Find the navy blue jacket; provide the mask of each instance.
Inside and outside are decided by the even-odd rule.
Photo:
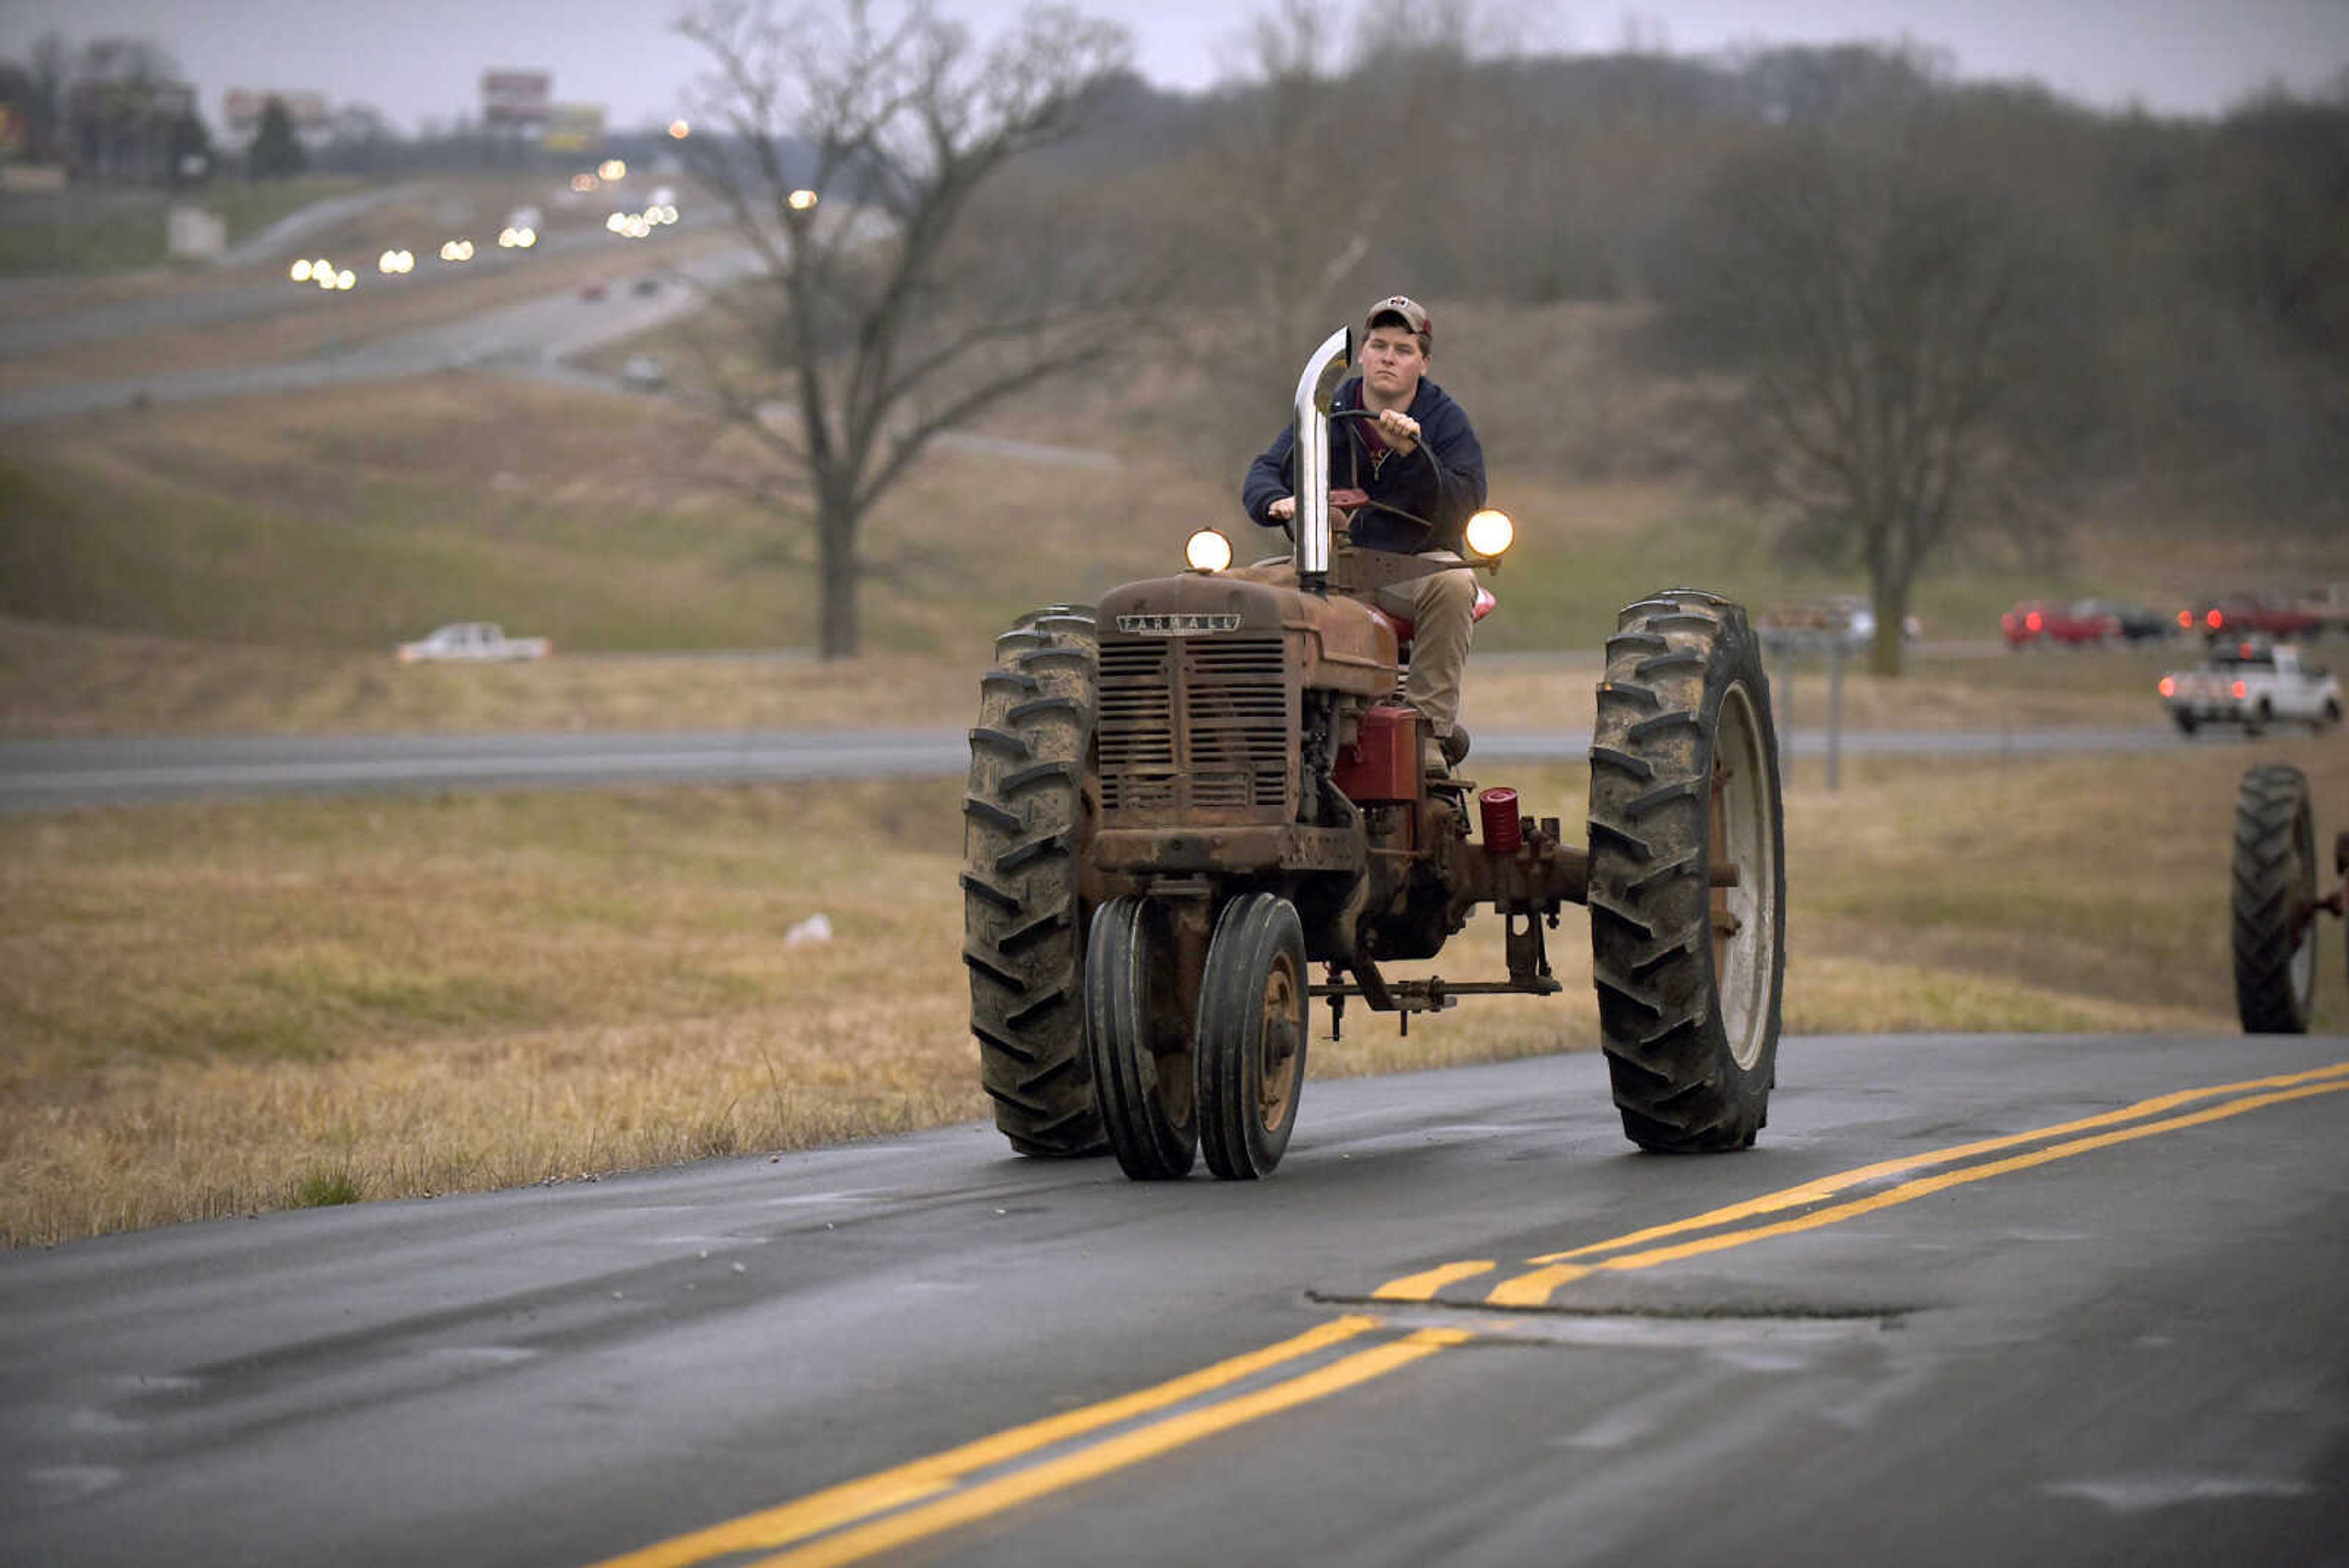
[[[1360,417],[1332,421],[1330,444],[1330,483],[1333,489],[1354,488],[1366,492],[1373,504],[1356,510],[1349,534],[1357,545],[1403,553],[1461,549],[1466,519],[1485,504],[1486,480],[1482,450],[1464,410],[1432,380],[1423,377],[1407,414],[1422,427],[1419,449],[1407,456],[1366,438],[1372,421]],[[1261,526],[1278,527],[1267,513],[1273,501],[1294,493],[1294,425],[1285,427],[1247,471],[1241,496],[1248,515]],[[1342,384],[1332,400],[1335,410],[1361,409],[1361,383],[1357,377]],[[1425,527],[1387,508],[1392,507],[1426,521]]]

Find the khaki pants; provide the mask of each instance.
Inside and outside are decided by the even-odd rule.
[[[1405,701],[1426,719],[1430,730],[1438,737],[1450,736],[1457,719],[1461,686],[1473,629],[1476,586],[1474,572],[1463,564],[1460,567],[1392,584],[1376,590],[1372,597],[1381,607],[1413,619],[1415,629],[1404,691]],[[1457,563],[1462,558],[1452,552],[1427,552],[1430,556]]]

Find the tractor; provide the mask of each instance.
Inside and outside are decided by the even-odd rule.
[[[1558,994],[1544,940],[1568,902],[1588,907],[1600,1026],[1613,1097],[1630,1140],[1651,1151],[1710,1152],[1747,1148],[1764,1122],[1781,1023],[1785,886],[1778,754],[1761,650],[1743,607],[1707,591],[1667,588],[1621,610],[1598,689],[1585,848],[1563,842],[1558,817],[1525,815],[1516,794],[1423,765],[1418,713],[1399,700],[1413,628],[1369,602],[1373,590],[1445,563],[1356,546],[1333,528],[1329,462],[1333,397],[1354,355],[1349,329],[1323,341],[1300,374],[1295,397],[1297,507],[1290,557],[1237,568],[1220,533],[1194,534],[1183,574],[1119,587],[1092,608],[1061,604],[1030,613],[998,639],[970,739],[963,888],[972,1026],[998,1127],[1022,1155],[1070,1158],[1108,1149],[1136,1180],[1185,1177],[1200,1156],[1219,1179],[1268,1176],[1288,1148],[1304,1087],[1311,1000],[1327,999],[1334,1038],[1349,1001],[1408,1020],[1482,994]],[[1434,958],[1484,906],[1499,913],[1504,979],[1390,978],[1384,966]],[[1467,531],[1470,564],[1496,569],[1514,526],[1498,512],[1480,514]]]

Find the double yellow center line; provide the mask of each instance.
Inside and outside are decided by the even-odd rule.
[[[1479,1305],[1531,1309],[1546,1305],[1560,1286],[1601,1271],[1634,1271],[1834,1224],[1969,1184],[2148,1137],[2209,1123],[2264,1107],[2349,1088],[2349,1062],[2309,1071],[2175,1093],[2095,1116],[1864,1167],[1692,1217],[1576,1249],[1527,1258],[1531,1272],[1502,1280],[1483,1295]],[[1373,1300],[1413,1303],[1435,1300],[1447,1286],[1494,1272],[1495,1262],[1455,1262],[1389,1282],[1373,1293]],[[1911,1173],[1950,1167],[1935,1175],[1896,1180]],[[1985,1158],[2021,1149],[2002,1158]]]
[[[595,1568],[682,1568],[761,1552],[758,1568],[804,1568],[854,1563],[1116,1471],[1211,1436],[1381,1378],[1476,1337],[1470,1327],[1423,1328],[1396,1335],[1378,1314],[1342,1315],[1294,1337],[1125,1396],[1033,1422],[761,1511],[610,1559]],[[2121,1144],[2349,1087],[2349,1061],[2320,1068],[2167,1095],[2095,1116],[1868,1166],[1603,1241],[1523,1260],[1525,1271],[1499,1280],[1470,1302],[1447,1293],[1451,1288],[1496,1272],[1494,1261],[1451,1262],[1387,1282],[1371,1293],[1374,1302],[1525,1309],[1545,1307],[1562,1286],[1597,1272],[1635,1271],[1838,1223],[1955,1188]],[[1391,1334],[1363,1348],[1346,1348],[1370,1334]]]

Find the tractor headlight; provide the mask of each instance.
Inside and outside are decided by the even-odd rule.
[[[1232,547],[1227,538],[1215,529],[1202,529],[1194,533],[1186,542],[1185,552],[1187,564],[1193,570],[1212,574],[1227,568],[1232,561]]]
[[[1468,550],[1475,556],[1489,559],[1498,557],[1509,549],[1514,541],[1514,524],[1506,514],[1494,509],[1484,509],[1474,514],[1465,525],[1464,537]]]

